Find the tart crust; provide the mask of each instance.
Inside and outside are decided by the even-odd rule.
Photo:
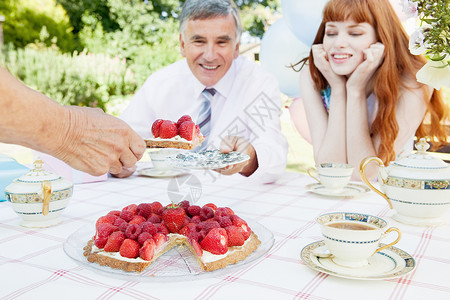
[[[93,252],[94,238],[90,239],[84,249],[84,254],[89,262],[97,263],[102,266],[108,266],[112,268],[119,269],[129,272],[137,272],[139,273],[146,269],[149,265],[166,252],[176,246],[186,246],[195,257],[203,270],[207,271],[211,271],[224,268],[229,265],[246,259],[252,252],[256,250],[261,243],[256,234],[252,232],[249,238],[244,246],[229,247],[229,254],[223,258],[216,261],[204,263],[195,251],[184,235],[169,235],[169,239],[164,248],[157,252],[151,261],[144,261],[136,259],[136,262],[121,260],[108,256],[102,255],[98,252]],[[234,251],[230,253],[233,249]]]
[[[205,139],[204,135],[199,135],[191,141],[185,142],[173,140],[165,140],[147,139],[145,140],[147,149],[148,148],[173,148],[190,150],[197,147],[201,145]]]

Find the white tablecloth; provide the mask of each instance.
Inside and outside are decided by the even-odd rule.
[[[202,193],[198,205],[214,202],[218,206],[229,206],[239,215],[262,224],[274,234],[275,243],[269,252],[256,262],[244,266],[226,275],[215,276],[213,272],[209,278],[199,280],[168,283],[119,279],[80,265],[65,254],[63,244],[69,235],[86,225],[92,225],[101,216],[114,209],[120,209],[129,204],[136,203],[159,201],[164,205],[169,203],[168,186],[171,178],[150,178],[135,175],[126,179],[110,178],[104,182],[75,185],[73,197],[69,205],[63,213],[63,222],[56,226],[40,229],[32,229],[19,226],[20,220],[7,202],[0,203],[0,299],[347,299],[352,298],[375,299],[450,299],[450,228],[448,224],[437,227],[415,227],[398,223],[391,218],[393,214],[384,199],[372,192],[350,199],[320,197],[309,192],[304,188],[314,180],[305,175],[287,172],[276,184],[257,185],[238,175],[228,177],[212,172],[199,171],[193,174],[200,180]],[[321,240],[320,230],[314,220],[320,214],[335,211],[348,211],[368,213],[384,218],[392,226],[400,227],[404,236],[396,246],[413,256],[417,265],[416,269],[400,278],[372,281],[367,281],[339,278],[312,270],[300,260],[300,252],[306,245]]]

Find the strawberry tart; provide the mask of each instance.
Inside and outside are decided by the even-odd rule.
[[[129,205],[121,210],[115,210],[99,218],[96,223],[96,233],[83,249],[88,261],[113,268],[131,272],[141,272],[166,252],[177,246],[185,246],[192,252],[202,269],[206,271],[217,270],[246,259],[261,243],[257,236],[250,228],[244,220],[239,217],[228,207],[217,207],[211,203],[204,206],[190,205],[188,201],[184,201],[177,205],[171,204],[164,207],[158,202]]]
[[[183,115],[176,123],[169,120],[157,119],[152,125],[151,131],[154,137],[146,140],[147,148],[172,148],[187,149],[189,150],[201,145],[205,138],[200,132],[199,126],[194,123],[189,115]]]

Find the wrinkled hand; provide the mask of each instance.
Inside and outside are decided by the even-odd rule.
[[[378,42],[371,45],[367,49],[363,50],[364,56],[364,60],[355,70],[352,74],[347,81],[347,87],[358,87],[365,88],[375,72],[384,60],[384,45]]]
[[[241,137],[232,136],[228,136],[223,139],[219,150],[223,153],[228,153],[232,151],[235,151],[246,154],[250,156],[249,160],[244,162],[218,169],[214,170],[222,174],[227,175],[231,175],[236,173],[240,173],[244,176],[251,176],[258,167],[258,163],[255,149],[247,140]]]
[[[126,123],[119,119],[105,113],[100,109],[76,107],[65,107],[67,125],[60,132],[56,132],[57,135],[56,140],[61,141],[57,149],[51,154],[77,169],[88,173],[95,176],[101,175],[109,172],[112,174],[118,174],[118,177],[125,177],[130,175],[134,172],[136,163],[142,156],[145,150],[146,146],[142,138],[129,127]]]
[[[322,44],[316,44],[311,47],[314,60],[314,64],[317,68],[322,74],[330,85],[332,87],[338,84],[344,84],[346,79],[342,76],[335,73],[332,69],[328,59],[327,54]]]

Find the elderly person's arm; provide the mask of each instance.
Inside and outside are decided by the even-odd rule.
[[[124,122],[103,112],[99,109],[63,106],[40,93],[28,87],[8,73],[4,68],[0,67],[0,101],[2,108],[0,112],[0,142],[22,145],[51,155],[63,161],[77,169],[95,175],[100,175],[107,172],[114,173],[120,173],[123,168],[133,167],[142,156],[145,150],[145,142]]]

